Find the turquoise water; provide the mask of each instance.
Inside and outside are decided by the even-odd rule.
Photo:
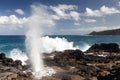
[[[88,45],[90,46],[94,44],[95,43],[116,43],[120,45],[120,36],[86,36],[72,35],[58,35],[54,36],[50,36],[48,37],[55,38],[56,37],[63,38],[63,37],[69,41],[67,42],[73,42],[74,46],[79,46],[80,49],[84,48],[87,44]],[[24,52],[26,52],[25,43],[25,36],[0,36],[0,52],[6,52],[4,53],[9,54],[10,51],[14,49],[18,49]]]

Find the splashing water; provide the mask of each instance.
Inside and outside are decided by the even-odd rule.
[[[53,19],[46,8],[46,6],[41,5],[37,6],[33,5],[31,6],[32,8],[32,15],[31,15],[26,23],[26,26],[28,26],[28,30],[26,34],[26,46],[27,52],[29,55],[29,59],[32,65],[33,74],[38,78],[40,78],[44,76],[49,76],[56,73],[57,72],[53,69],[49,67],[45,67],[43,61],[43,53],[49,53],[53,51],[62,51],[68,49],[77,49],[73,47],[73,42],[69,42],[64,38],[58,38],[56,37],[55,39],[47,37],[43,37],[44,32],[44,28],[46,27],[50,27],[55,25],[55,23]]]
[[[31,18],[30,16],[26,24],[28,26],[28,30],[26,34],[26,45],[27,51],[29,55],[30,63],[31,61],[33,71],[36,77],[42,78],[40,77],[44,76],[48,76],[56,72],[53,69],[44,67],[43,61],[42,57],[43,58],[42,52],[43,54],[43,50],[42,39],[41,41],[43,34],[43,27],[48,26],[46,25],[50,25],[53,26],[54,24],[53,20],[50,17],[50,16],[47,11],[45,6],[41,5],[37,6],[33,5],[31,6],[32,10],[32,13]]]
[[[14,60],[21,60],[22,61],[22,65],[26,65],[26,62],[25,62],[28,58],[26,54],[20,50],[16,48],[12,50],[11,49],[9,57],[13,59]]]

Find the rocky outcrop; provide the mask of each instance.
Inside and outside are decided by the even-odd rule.
[[[23,68],[22,63],[20,60],[18,60],[15,61],[11,58],[7,58],[4,53],[0,53],[0,61],[2,65],[11,67],[15,67],[20,70],[22,70],[22,66]]]
[[[120,35],[120,29],[116,29],[112,30],[108,30],[96,32],[96,31],[91,32],[89,35]]]
[[[44,58],[45,66],[49,66],[55,69],[57,73],[51,76],[41,77],[43,78],[39,80],[120,80],[120,54],[119,50],[120,50],[118,45],[114,43],[109,43],[111,44],[95,44],[89,48],[86,52],[82,52],[81,50],[66,50],[62,52],[56,52],[58,51],[53,52],[50,54],[44,54]],[[13,59],[9,58],[6,57],[4,53],[1,53],[0,56],[0,80],[36,80],[30,71],[29,72],[25,72],[26,69],[30,68],[30,66],[29,59],[27,62],[28,64],[24,66],[23,66],[21,61],[19,60],[14,61]],[[105,56],[99,56],[102,55],[105,53],[107,53],[107,55]],[[91,53],[93,54],[88,54]]]
[[[30,72],[24,72],[23,70],[23,66],[21,61],[19,60],[14,61],[12,58],[7,58],[5,54],[4,53],[0,53],[0,80],[34,80],[33,77],[32,73]]]
[[[108,44],[102,43],[100,44],[95,44],[88,49],[87,52],[90,52],[88,53],[93,52],[93,53],[96,52],[106,52],[115,53],[119,53],[120,52],[119,45],[115,43],[110,43]]]
[[[119,47],[118,45],[114,43],[109,43],[111,44],[96,44],[92,46],[85,52],[83,52],[79,50],[66,50],[63,52],[57,52],[57,51],[52,53],[52,54],[49,54],[50,57],[52,55],[52,58],[45,58],[46,65],[51,66],[57,66],[63,69],[64,70],[65,70],[63,74],[62,76],[65,76],[64,75],[64,74],[68,74],[66,75],[63,80],[74,80],[76,79],[71,79],[70,75],[76,76],[77,75],[83,79],[78,78],[80,79],[77,80],[81,79],[79,80],[118,80],[120,79],[118,75],[119,75],[120,61]],[[106,53],[108,54],[104,57],[105,56],[98,56],[103,54]],[[63,77],[61,79],[61,76],[59,79],[54,79],[56,80],[62,80]],[[89,55],[89,53],[94,53],[91,55]]]
[[[59,53],[55,55],[53,60],[55,63],[58,63],[58,64],[56,64],[57,66],[63,66],[64,68],[65,66],[75,66],[75,65],[78,66],[76,65],[76,61],[79,61],[80,59],[84,58],[84,55],[83,52],[79,50],[65,50],[63,53]],[[60,64],[59,64],[60,63]]]

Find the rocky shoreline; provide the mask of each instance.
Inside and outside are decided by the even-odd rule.
[[[40,80],[120,80],[120,52],[119,45],[115,43],[112,43],[108,44],[95,44],[88,49],[87,51],[83,52],[80,50],[66,50],[62,52],[55,51],[50,54],[45,53],[44,56],[44,61],[45,65],[53,68],[56,69],[57,73],[51,76],[44,77]],[[30,64],[24,65],[21,64],[23,63],[19,60],[14,61],[13,59],[9,58],[6,57],[4,53],[0,53],[0,80],[36,80],[32,73],[29,71],[24,71],[27,70],[29,67],[30,69]]]

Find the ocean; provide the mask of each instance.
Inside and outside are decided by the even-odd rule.
[[[53,47],[57,49],[55,50],[59,50],[60,47],[65,48],[63,47],[68,46],[70,45],[66,45],[66,44],[71,43],[70,46],[71,46],[72,44],[72,47],[79,48],[79,49],[84,51],[86,50],[92,45],[96,43],[116,43],[120,45],[120,36],[90,36],[84,35],[86,36],[76,35],[56,35],[52,36],[47,36],[45,41],[44,39],[45,46],[46,45],[47,47],[47,43],[49,47],[46,48],[51,48]],[[25,36],[0,36],[0,52],[2,52],[6,53],[7,56],[9,56],[11,52],[19,52],[25,54],[26,54],[25,40]],[[68,47],[66,47],[67,50]],[[59,43],[61,44],[58,44]],[[54,46],[55,45],[57,46]],[[56,48],[57,47],[59,48]]]

